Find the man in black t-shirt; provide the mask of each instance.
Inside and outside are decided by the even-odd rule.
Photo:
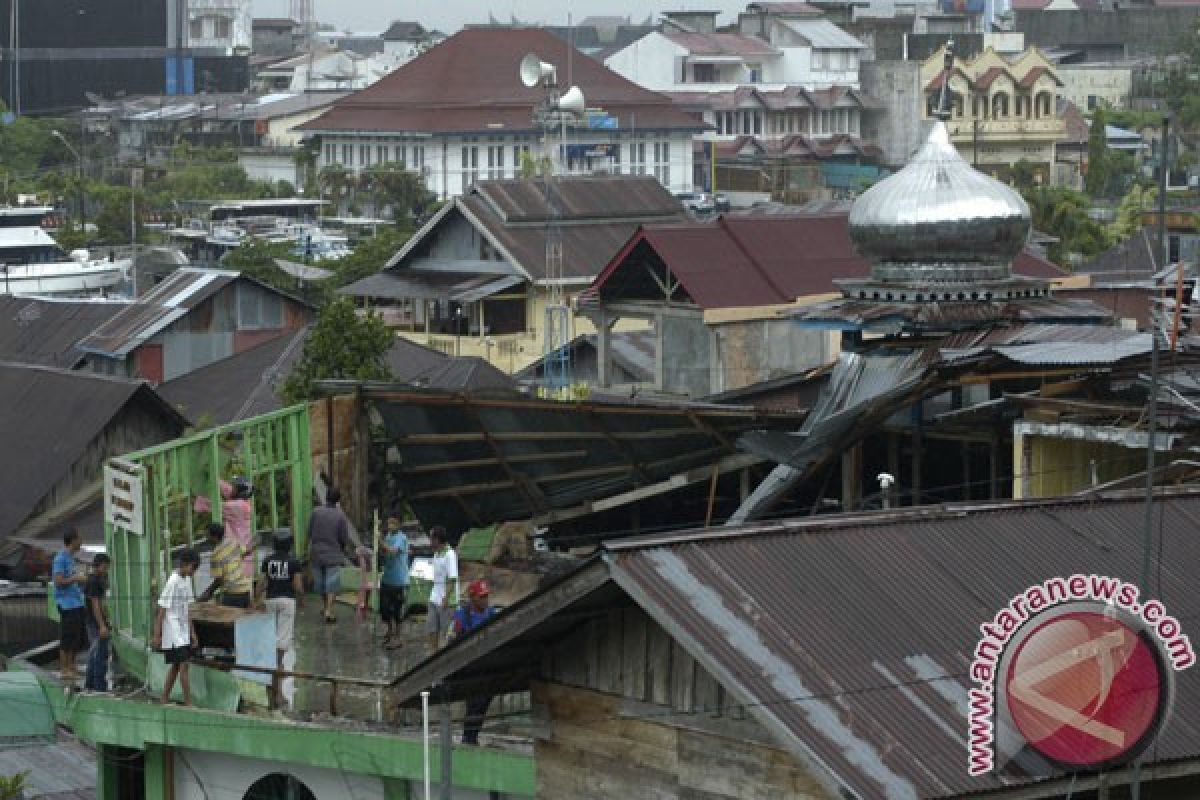
[[[107,679],[111,631],[105,605],[108,586],[108,573],[110,558],[101,552],[94,557],[92,570],[85,583],[84,594],[86,605],[86,624],[91,644],[86,667],[84,690],[105,692],[109,690]]]
[[[291,533],[276,533],[274,540],[274,552],[262,562],[263,579],[259,583],[260,595],[265,593],[265,604],[268,612],[275,617],[276,633],[277,668],[282,670],[286,652],[292,648],[294,637],[294,624],[297,607],[303,607],[304,590],[301,563],[291,555],[292,539]],[[282,705],[280,677],[277,673],[273,681],[273,691],[277,708]]]

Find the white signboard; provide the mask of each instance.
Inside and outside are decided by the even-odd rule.
[[[143,487],[143,468],[133,463],[113,458],[104,468],[104,506],[105,520],[112,525],[132,533],[140,535],[144,534],[142,491]]]

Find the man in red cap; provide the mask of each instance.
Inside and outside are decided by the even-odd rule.
[[[469,602],[467,606],[456,611],[453,618],[450,635],[456,639],[467,634],[483,625],[495,615],[496,609],[489,604],[490,589],[485,580],[476,580],[469,584],[467,591]],[[470,745],[478,745],[478,739],[492,695],[467,698],[466,703],[462,743]]]

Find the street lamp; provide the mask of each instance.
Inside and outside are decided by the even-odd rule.
[[[85,194],[83,160],[81,154],[74,148],[63,134],[57,130],[52,130],[51,135],[62,143],[75,157],[77,161],[78,177],[79,182],[78,188],[81,228],[86,243],[87,237],[86,199]]]

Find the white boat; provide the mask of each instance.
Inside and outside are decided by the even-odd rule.
[[[54,210],[47,207],[0,208],[0,294],[88,294],[114,287],[128,278],[132,267],[132,259],[92,258],[87,250],[74,250],[68,255],[41,226],[42,220]]]

